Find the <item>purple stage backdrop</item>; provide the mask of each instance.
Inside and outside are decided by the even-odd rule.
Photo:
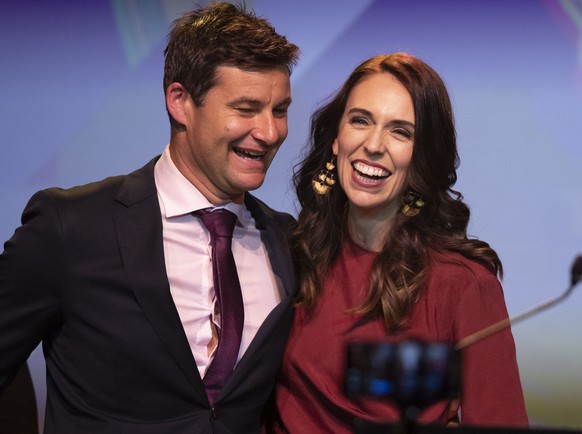
[[[461,163],[458,186],[472,209],[471,234],[489,242],[499,253],[507,270],[504,285],[509,312],[514,315],[563,291],[569,283],[569,266],[582,249],[582,0],[363,0],[348,2],[341,0],[253,0],[246,3],[302,48],[302,60],[292,76],[293,102],[290,112],[290,133],[258,195],[274,207],[296,214],[296,205],[289,180],[306,139],[310,113],[339,86],[352,69],[365,58],[380,53],[407,51],[424,59],[442,75],[452,96],[456,116]],[[162,151],[170,136],[162,88],[163,50],[170,21],[195,4],[190,0],[117,0],[86,2],[70,0],[4,0],[0,6],[0,138],[3,157],[0,161],[0,238],[4,241],[12,235],[26,201],[36,190],[51,186],[71,186],[134,170]],[[532,424],[582,428],[582,374],[582,331],[578,318],[582,297],[581,290],[560,306],[514,327],[524,390]],[[44,363],[38,348],[29,359],[42,423],[45,400]]]

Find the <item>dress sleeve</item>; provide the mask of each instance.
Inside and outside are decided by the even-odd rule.
[[[17,229],[11,239],[4,244],[4,250],[0,258],[0,392],[6,387],[19,368],[44,337],[50,333],[59,319],[59,295],[62,265],[62,239],[57,209],[50,195],[46,192],[39,192],[31,198],[22,215],[22,226]]]
[[[462,350],[461,420],[462,424],[497,426],[527,426],[528,421],[523,396],[517,363],[515,346],[511,330],[507,328],[472,344]],[[508,317],[502,289],[496,277],[488,271],[478,270],[469,284],[460,290],[455,323],[455,337],[457,341],[471,334]]]

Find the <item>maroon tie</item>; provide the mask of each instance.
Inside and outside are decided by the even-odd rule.
[[[200,218],[210,233],[211,238],[213,275],[216,298],[219,305],[220,317],[220,327],[217,346],[214,358],[207,370],[203,380],[210,403],[214,402],[216,396],[232,372],[236,363],[239,351],[244,321],[244,309],[240,285],[231,246],[233,233],[237,218],[235,214],[225,209],[218,209],[211,212],[203,210],[193,213]]]

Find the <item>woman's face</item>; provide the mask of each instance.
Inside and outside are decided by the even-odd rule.
[[[349,200],[351,210],[377,218],[391,218],[400,207],[399,201],[405,187],[405,181],[414,146],[414,126],[415,120],[413,103],[410,95],[403,85],[390,73],[378,72],[364,77],[350,92],[339,126],[338,135],[333,144],[333,151],[337,156],[337,168],[339,181]]]

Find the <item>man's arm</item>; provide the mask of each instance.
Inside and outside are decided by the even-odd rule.
[[[45,336],[49,334],[60,321],[60,299],[59,295],[63,265],[62,230],[57,208],[54,201],[47,191],[36,193],[29,202],[22,215],[22,226],[17,229],[12,238],[5,243],[3,252],[0,256],[0,355],[0,393],[6,387],[20,367]]]
[[[38,434],[38,423],[36,403],[33,386],[30,376],[27,364],[23,364],[12,382],[0,397],[0,434],[10,434],[14,433],[25,434]]]

